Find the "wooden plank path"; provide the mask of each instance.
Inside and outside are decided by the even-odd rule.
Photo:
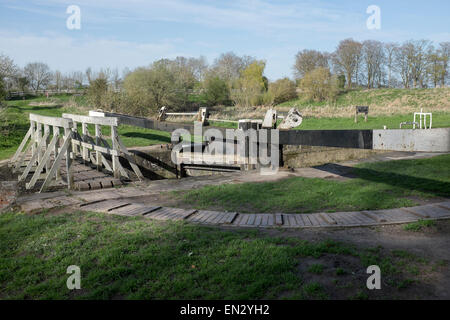
[[[18,198],[18,203],[25,212],[37,211],[45,208],[49,209],[64,206],[75,206],[81,210],[128,216],[142,216],[149,219],[164,221],[184,221],[196,224],[251,228],[301,228],[358,227],[405,223],[409,223],[425,219],[450,219],[450,201],[443,202],[413,207],[370,211],[313,213],[308,214],[278,213],[244,213],[162,207],[156,204],[140,203],[148,195],[148,191],[136,187],[102,190],[95,190],[87,192],[79,192],[71,196],[55,192],[53,197],[49,194],[30,195],[23,199]]]

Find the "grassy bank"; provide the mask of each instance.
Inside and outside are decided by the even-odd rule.
[[[356,248],[351,245],[327,240],[312,242],[301,240],[296,237],[271,237],[256,231],[227,231],[178,223],[165,224],[149,221],[142,217],[135,218],[83,212],[67,213],[43,213],[35,215],[27,215],[19,213],[7,213],[0,215],[0,299],[280,299],[354,299],[408,297],[420,292],[421,279],[440,266],[405,251],[383,249],[379,247]],[[376,264],[381,267],[383,278],[383,290],[366,290],[366,266]],[[66,286],[66,268],[71,265],[78,265],[81,271],[81,290],[69,291]]]
[[[304,213],[324,211],[329,212],[396,208],[406,206],[413,206],[417,204],[419,199],[427,199],[435,197],[450,197],[450,155],[442,155],[430,159],[406,160],[360,164],[351,172],[357,177],[346,181],[336,181],[313,178],[294,177],[275,182],[234,184],[227,184],[216,186],[209,186],[187,192],[173,192],[172,196],[188,206],[200,209],[211,209],[244,212],[254,212],[258,213],[269,212]]]
[[[450,109],[450,88],[418,89],[390,89],[357,89],[342,93],[338,95],[336,101],[331,103],[326,101],[320,102],[309,101],[300,98],[277,105],[280,107],[295,107],[300,109],[304,109],[310,107],[324,107],[331,106],[340,108],[358,105],[367,105],[373,107],[376,111],[383,107],[391,109],[391,113],[401,113],[412,108],[416,110],[422,108],[429,108],[436,111],[441,108]]]

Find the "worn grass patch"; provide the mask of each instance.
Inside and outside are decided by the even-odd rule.
[[[258,183],[228,184],[213,186],[208,186],[186,192],[172,192],[174,197],[189,206],[201,209],[212,209],[245,212],[255,212],[260,213],[269,212],[304,213],[323,211],[345,211],[385,209],[417,205],[417,199],[427,199],[435,197],[450,197],[450,155],[442,155],[430,159],[404,160],[360,164],[352,171],[358,178],[345,181],[334,181],[315,178],[294,177],[274,182]]]

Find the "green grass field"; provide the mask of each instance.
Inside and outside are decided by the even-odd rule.
[[[5,213],[0,216],[0,299],[325,299],[329,298],[352,299],[365,299],[380,294],[386,298],[405,293],[404,287],[418,284],[422,275],[405,270],[404,265],[408,265],[415,270],[431,269],[433,264],[410,253],[384,250],[379,247],[356,248],[351,245],[327,240],[310,242],[294,237],[271,237],[256,231],[228,231],[179,223],[162,223],[148,220],[143,217],[127,217],[85,212],[61,213],[43,212],[39,214]],[[383,271],[384,290],[366,290],[365,267],[373,264],[379,265]],[[81,271],[81,290],[69,291],[66,286],[66,268],[71,265],[78,265]],[[334,266],[320,268],[323,277],[320,284],[315,279],[318,267],[300,271],[310,260],[317,264],[324,264],[330,259],[336,262]]]
[[[413,206],[417,204],[416,199],[427,199],[435,197],[450,197],[450,155],[442,155],[430,159],[404,160],[359,164],[352,172],[358,177],[345,181],[336,181],[313,178],[294,177],[274,182],[233,184],[227,184],[216,186],[209,186],[186,192],[171,192],[173,197],[197,209],[217,209],[230,211],[263,213],[270,212],[303,213],[326,211],[330,212],[339,211],[369,210],[395,208],[406,206]]]
[[[363,115],[359,115],[357,124],[354,121],[354,117],[348,118],[304,118],[301,126],[297,127],[296,130],[331,130],[354,129],[383,129],[385,125],[389,129],[399,129],[400,122],[413,121],[413,116],[403,115],[379,116],[369,116],[367,122],[364,121]],[[433,114],[433,120],[432,127],[435,128],[450,127],[450,112],[437,112]],[[403,126],[403,129],[412,129],[411,125]]]

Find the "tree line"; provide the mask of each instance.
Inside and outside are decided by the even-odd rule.
[[[209,65],[204,57],[194,58],[178,57],[174,59],[161,59],[145,67],[140,67],[133,70],[125,69],[120,72],[116,69],[105,68],[96,71],[90,68],[82,72],[63,73],[59,71],[52,71],[47,64],[40,62],[29,63],[22,68],[18,67],[11,58],[0,53],[0,95],[5,96],[7,91],[86,89],[88,101],[93,107],[116,110],[141,115],[148,115],[163,106],[176,110],[194,109],[199,106],[228,105],[246,106],[273,105],[299,97],[311,100],[333,100],[341,91],[356,88],[421,88],[445,86],[449,81],[450,42],[443,42],[436,46],[429,40],[412,40],[399,44],[368,40],[359,42],[349,38],[339,42],[334,52],[324,52],[316,50],[302,50],[295,55],[294,80],[287,78],[270,81],[264,76],[266,62],[250,56],[239,56],[230,51],[221,55]]]
[[[359,42],[352,39],[345,39],[340,42],[335,51],[331,53],[314,50],[304,50],[297,53],[294,71],[297,78],[302,78],[308,73],[318,68],[325,68],[338,76],[345,77],[345,84],[347,88],[362,86],[370,89],[386,87],[420,88],[444,86],[448,83],[449,77],[450,42],[442,42],[436,48],[430,40],[410,40],[401,44],[395,43],[385,43],[373,40]]]

